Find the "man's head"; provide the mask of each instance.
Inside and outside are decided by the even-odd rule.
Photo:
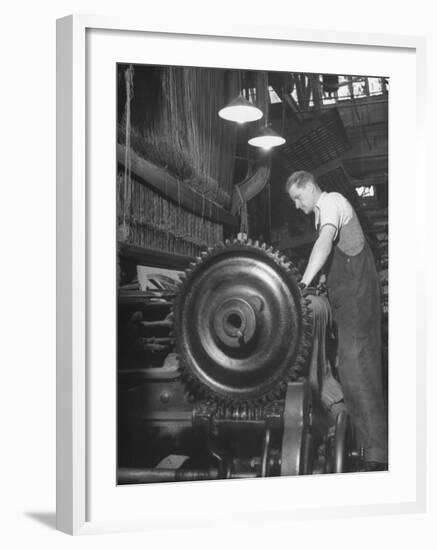
[[[301,210],[306,214],[312,213],[321,194],[321,189],[317,184],[314,177],[311,173],[304,171],[296,171],[288,179],[286,183],[286,191],[294,203],[297,209]]]

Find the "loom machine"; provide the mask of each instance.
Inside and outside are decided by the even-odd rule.
[[[312,345],[312,319],[306,298],[300,293],[298,271],[284,256],[263,243],[234,239],[205,250],[185,271],[177,288],[161,293],[158,299],[145,299],[142,292],[119,294],[118,441],[118,484],[335,473],[354,470],[358,456],[348,415],[342,411],[330,427],[324,420],[323,412],[315,407],[307,378],[308,361]]]

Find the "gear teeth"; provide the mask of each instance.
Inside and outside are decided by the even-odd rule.
[[[229,252],[233,253],[233,249],[241,250],[244,255],[246,247],[253,247],[254,254],[258,248],[260,257],[264,256],[270,263],[274,262],[286,275],[294,288],[293,293],[296,309],[301,312],[299,318],[300,330],[298,343],[292,363],[276,384],[265,391],[263,395],[252,396],[248,395],[241,398],[237,398],[217,393],[199,378],[185,361],[180,359],[180,352],[185,358],[185,351],[178,340],[179,329],[174,323],[169,336],[172,340],[176,339],[175,348],[180,376],[187,391],[194,399],[207,400],[215,406],[222,419],[227,413],[255,420],[263,418],[266,404],[283,397],[289,380],[294,381],[307,372],[308,358],[312,345],[313,322],[308,299],[302,296],[296,286],[297,281],[301,281],[301,275],[292,260],[280,251],[262,241],[250,239],[242,240],[228,238],[223,242],[219,242],[212,247],[203,247],[198,256],[189,265],[184,273],[179,274],[180,284],[173,302],[174,311],[179,314],[184,301],[184,294],[190,286],[192,274],[196,275],[199,269],[198,265],[205,260],[209,261],[210,256],[213,261],[215,256],[220,257],[227,253],[226,247],[233,246]]]
[[[311,342],[307,341],[305,341],[303,345],[303,348],[307,354],[308,354],[312,346]]]
[[[268,402],[269,402],[275,399],[275,392],[276,391],[272,390],[266,394],[267,403]]]
[[[304,327],[312,330],[313,328],[313,321],[311,317],[304,317]]]
[[[289,380],[293,382],[297,381],[299,379],[300,375],[299,371],[298,371],[293,367],[290,371],[289,376]]]

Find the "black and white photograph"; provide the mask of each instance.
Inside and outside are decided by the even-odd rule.
[[[389,78],[379,75],[344,75],[127,64],[117,65],[117,484],[128,484],[380,471],[388,471],[388,124]]]
[[[282,0],[270,4],[257,0],[200,5],[196,0],[158,2],[101,0],[46,2],[20,0],[4,5],[2,34],[3,209],[2,378],[2,548],[93,549],[101,544],[107,549],[215,550],[288,548],[354,550],[433,548],[437,521],[436,464],[437,365],[434,213],[437,189],[434,166],[437,111],[433,105],[437,82],[437,44],[433,4],[422,0],[410,5],[370,0],[359,6],[346,1],[301,3]],[[32,314],[31,330],[24,330],[26,313]]]

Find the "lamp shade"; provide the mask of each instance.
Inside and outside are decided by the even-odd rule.
[[[258,131],[258,135],[248,140],[248,142],[250,145],[268,150],[274,147],[279,146],[285,143],[285,139],[275,132],[271,126],[264,126]]]
[[[221,118],[238,123],[242,123],[259,120],[263,115],[262,111],[242,96],[240,95],[229,103],[226,107],[222,108],[218,113]]]

